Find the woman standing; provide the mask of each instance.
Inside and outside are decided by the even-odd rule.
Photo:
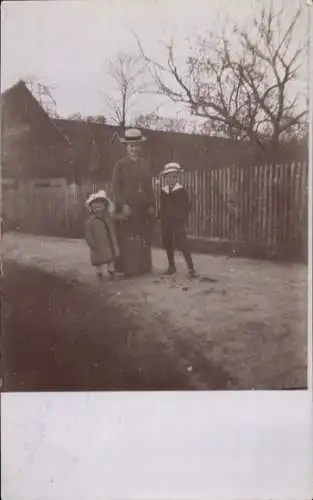
[[[118,269],[128,275],[140,274],[151,271],[151,230],[155,213],[152,180],[150,169],[142,153],[142,144],[146,139],[138,129],[128,129],[120,141],[126,145],[126,156],[117,162],[113,170],[112,183],[116,217],[118,218],[116,230],[121,255]]]

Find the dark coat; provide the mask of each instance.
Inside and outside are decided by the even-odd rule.
[[[134,215],[144,213],[148,207],[154,205],[154,197],[152,185],[152,176],[147,162],[141,158],[136,161],[134,161],[127,157],[124,157],[115,164],[112,178],[113,196],[116,207],[116,211],[119,212],[123,205],[129,205]]]
[[[111,217],[108,217],[104,219],[96,217],[95,215],[91,215],[86,224],[85,238],[90,249],[91,264],[95,266],[113,262],[118,257],[119,253],[115,232],[112,222]]]
[[[181,185],[177,184],[171,192],[168,187],[162,188],[160,196],[160,206],[159,217],[162,222],[166,222],[174,224],[186,222],[191,208],[191,204],[187,190]]]

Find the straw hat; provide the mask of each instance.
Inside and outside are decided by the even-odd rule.
[[[183,172],[183,170],[179,164],[175,162],[170,162],[165,165],[163,170],[161,171],[160,175],[164,175],[172,173],[178,173]]]
[[[144,136],[143,136],[140,130],[135,128],[132,128],[125,131],[125,133],[124,138],[120,138],[120,142],[125,143],[123,144],[134,143],[141,143],[146,141],[148,139]]]

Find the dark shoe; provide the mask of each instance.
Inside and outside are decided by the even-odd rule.
[[[114,271],[110,271],[108,272],[109,276],[109,280],[112,281],[116,281],[117,277],[116,278],[116,273]]]
[[[198,278],[199,276],[196,272],[195,270],[189,270],[188,274],[190,278]]]
[[[165,272],[163,273],[165,276],[174,275],[176,272],[176,267],[174,266],[169,266]]]

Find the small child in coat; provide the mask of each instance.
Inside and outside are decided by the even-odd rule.
[[[166,184],[162,187],[160,197],[160,205],[159,218],[161,222],[161,228],[163,244],[168,257],[168,267],[164,274],[169,275],[176,274],[176,269],[174,257],[175,246],[177,246],[182,253],[188,268],[190,278],[197,277],[194,266],[193,260],[190,252],[186,230],[186,223],[191,209],[191,205],[188,193],[184,186],[179,181],[179,175],[182,170],[178,163],[168,163],[164,168],[160,175],[165,178]]]
[[[90,249],[90,254],[91,264],[96,268],[96,272],[99,279],[103,278],[103,268],[106,264],[108,274],[113,281],[115,278],[115,261],[119,255],[119,251],[114,226],[112,222],[112,215],[114,208],[113,204],[107,196],[105,191],[101,190],[94,194],[90,195],[86,202],[90,215],[86,223],[85,239]]]

